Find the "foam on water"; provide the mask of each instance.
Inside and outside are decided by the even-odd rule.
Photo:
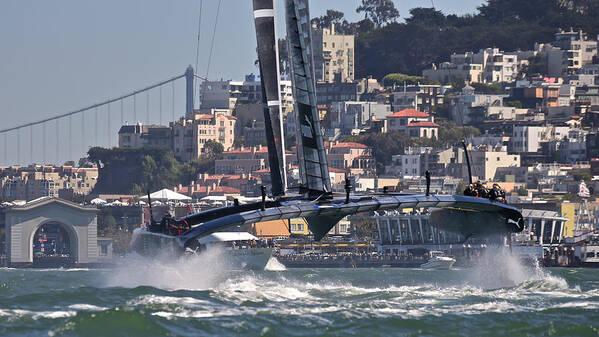
[[[168,290],[204,290],[214,287],[225,274],[227,263],[220,248],[212,248],[197,255],[178,257],[160,255],[152,258],[143,257],[135,254],[130,254],[117,265],[106,277],[105,284],[110,287],[124,287],[131,288],[141,286],[148,286]]]
[[[286,269],[286,267],[275,258],[277,257],[272,256],[269,260],[266,266],[265,265],[265,270],[270,271],[285,271]]]
[[[512,254],[507,250],[502,248],[498,248],[488,247],[473,268],[466,270],[468,276],[466,280],[467,284],[484,289],[494,289],[518,286],[531,287],[545,287],[549,289],[567,289],[569,284],[562,278],[556,277],[548,273],[537,264],[531,265],[524,265],[519,257]]]

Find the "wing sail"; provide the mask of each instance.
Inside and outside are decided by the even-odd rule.
[[[285,194],[287,187],[285,151],[280,95],[279,55],[276,30],[276,12],[274,0],[253,0],[254,18],[257,40],[257,48],[260,67],[262,94],[264,107],[265,130],[268,149],[271,180],[271,193],[275,196],[281,196]]]
[[[297,150],[299,167],[302,185],[310,192],[331,192],[331,187],[326,156],[318,112],[316,108],[315,85],[314,86],[311,46],[309,8],[307,0],[286,0],[286,21],[294,99],[297,118]]]

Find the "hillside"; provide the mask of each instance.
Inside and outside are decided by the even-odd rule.
[[[367,30],[356,30],[356,77],[373,76],[380,79],[390,73],[402,73],[414,75],[420,75],[423,69],[430,67],[431,63],[440,63],[449,60],[450,54],[478,50],[485,47],[496,47],[506,51],[532,49],[535,42],[551,42],[555,33],[559,28],[568,29],[582,29],[591,37],[595,37],[599,32],[599,0],[490,0],[474,15],[457,16],[445,14],[432,8],[415,8],[410,11],[411,16],[405,19],[404,23],[392,22],[378,28],[374,26]]]

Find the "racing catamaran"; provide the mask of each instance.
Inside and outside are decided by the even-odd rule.
[[[316,242],[321,240],[343,217],[357,213],[406,208],[432,208],[430,224],[442,230],[458,233],[467,238],[478,235],[505,234],[522,231],[524,227],[522,215],[518,210],[494,198],[459,195],[436,195],[428,193],[419,195],[385,193],[372,195],[352,195],[348,179],[344,196],[335,196],[332,192],[325,149],[317,110],[311,48],[309,7],[308,0],[285,0],[287,38],[289,47],[293,92],[297,117],[297,150],[301,181],[299,194],[292,195],[287,192],[283,129],[280,105],[278,49],[274,0],[253,0],[254,12],[263,95],[264,113],[270,169],[272,200],[266,200],[266,189],[262,187],[262,201],[212,209],[180,218],[164,218],[159,222],[152,220],[148,227],[134,230],[132,246],[135,251],[143,255],[152,255],[165,250],[171,250],[178,253],[197,250],[200,238],[231,227],[278,219],[305,218]]]

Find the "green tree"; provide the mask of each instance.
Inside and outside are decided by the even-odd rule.
[[[400,85],[404,85],[404,83],[408,85],[425,84],[430,84],[437,83],[420,76],[413,76],[405,74],[397,73],[391,73],[383,77],[383,85],[386,86]]]
[[[336,10],[329,9],[324,16],[316,17],[311,20],[312,24],[317,26],[319,29],[328,28],[333,24],[337,25],[341,24],[344,17],[344,13]]]
[[[522,107],[522,102],[518,100],[514,100],[512,101],[507,101],[506,100],[505,105],[510,107],[514,107],[518,109],[521,109]]]
[[[471,85],[475,90],[476,93],[487,94],[501,94],[506,92],[503,88],[503,83],[493,83],[489,84],[481,83],[471,83]]]
[[[213,140],[209,140],[205,143],[204,148],[204,154],[202,155],[205,155],[209,157],[214,157],[219,155],[223,153],[224,151],[224,146],[220,143]]]
[[[520,186],[517,190],[517,194],[520,196],[528,196],[528,191],[524,186]]]
[[[395,7],[394,3],[390,0],[362,0],[361,4],[356,10],[357,13],[364,13],[365,17],[369,19],[373,22],[376,27],[380,27],[385,24],[395,21],[400,16],[398,11]]]

